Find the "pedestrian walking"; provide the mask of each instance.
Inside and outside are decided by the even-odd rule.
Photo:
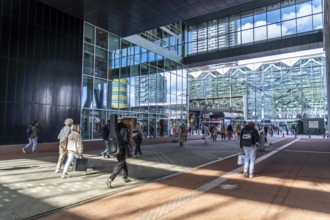
[[[36,120],[34,120],[28,127],[26,131],[26,133],[29,143],[22,148],[22,152],[25,154],[26,153],[26,149],[32,146],[32,153],[36,153],[37,152],[37,148],[38,132],[38,121]]]
[[[256,154],[256,150],[257,148],[256,143],[259,142],[259,135],[258,131],[254,128],[254,124],[255,123],[251,122],[243,128],[241,132],[240,141],[241,153],[243,153],[244,151],[245,156],[244,165],[244,169],[243,173],[244,177],[248,177],[253,178],[254,176],[254,165]]]
[[[102,154],[104,158],[110,158],[109,151],[109,143],[110,127],[110,120],[107,120],[107,125],[106,123],[103,127],[103,139],[105,146],[105,150],[100,154]]]
[[[67,151],[68,149],[68,158],[65,164],[61,178],[64,178],[69,177],[68,172],[69,167],[72,162],[74,159],[75,158],[82,158],[83,150],[83,139],[80,133],[80,126],[78,125],[72,125],[72,128],[70,133],[68,136]]]
[[[121,170],[123,175],[123,180],[126,184],[127,183],[131,181],[128,177],[128,169],[126,161],[126,154],[128,150],[127,142],[128,140],[129,133],[127,125],[125,124],[123,120],[118,124],[118,129],[119,133],[118,138],[122,139],[118,142],[122,145],[118,146],[122,148],[122,153],[118,155],[117,156],[117,164],[114,168],[110,176],[111,177],[106,178],[105,182],[106,182],[108,188],[112,188],[112,183]]]
[[[143,154],[141,151],[141,146],[143,138],[143,136],[139,128],[139,127],[138,123],[132,133],[133,139],[135,143],[136,146],[135,149],[134,157],[136,158],[138,157],[137,153],[139,153],[139,156],[142,156]]]
[[[67,149],[68,137],[71,132],[71,128],[73,124],[74,121],[70,118],[67,118],[64,122],[65,126],[63,127],[58,135],[59,143],[59,156],[57,165],[55,171],[55,173],[59,173],[61,168],[63,164],[64,158],[66,157],[67,153]]]
[[[186,129],[184,124],[180,124],[178,131],[179,129],[179,142],[180,146],[184,146],[184,142],[186,141]]]

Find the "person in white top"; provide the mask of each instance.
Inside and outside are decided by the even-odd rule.
[[[82,158],[83,148],[83,139],[80,133],[80,126],[78,125],[72,125],[71,133],[69,134],[68,139],[67,149],[68,151],[68,158],[64,167],[62,175],[62,178],[64,178],[68,177],[68,172],[67,174],[70,164],[72,163],[73,159],[78,157],[81,158]]]

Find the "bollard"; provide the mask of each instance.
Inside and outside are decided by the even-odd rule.
[[[297,133],[295,131],[295,138],[297,138]]]
[[[311,135],[309,130],[309,138],[311,138]]]
[[[324,130],[324,133],[323,138],[325,138],[326,134],[325,136],[326,132]]]
[[[284,139],[284,132],[282,132],[282,136]]]

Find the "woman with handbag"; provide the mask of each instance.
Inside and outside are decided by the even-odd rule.
[[[64,167],[64,169],[61,177],[64,178],[69,177],[67,172],[68,172],[69,167],[72,162],[74,158],[82,158],[83,148],[83,141],[82,137],[80,133],[80,126],[78,125],[72,125],[72,128],[71,132],[68,137],[68,143],[67,147],[68,153],[68,158]]]

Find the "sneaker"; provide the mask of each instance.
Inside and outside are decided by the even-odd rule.
[[[62,174],[61,178],[64,179],[64,178],[68,178],[69,177],[68,173],[63,173],[65,174]]]
[[[247,172],[243,172],[243,176],[247,178],[248,177],[248,173]]]
[[[56,169],[55,172],[56,173],[60,173],[60,169]]]
[[[112,182],[113,181],[109,178],[106,178],[105,181],[108,188],[112,188],[111,184]]]
[[[23,146],[22,151],[25,155],[26,152],[24,147]]]
[[[106,158],[106,153],[104,152],[100,153],[102,154],[103,158]]]
[[[254,174],[250,174],[249,178],[254,178]]]
[[[126,183],[131,182],[131,179],[127,178],[122,180]]]

